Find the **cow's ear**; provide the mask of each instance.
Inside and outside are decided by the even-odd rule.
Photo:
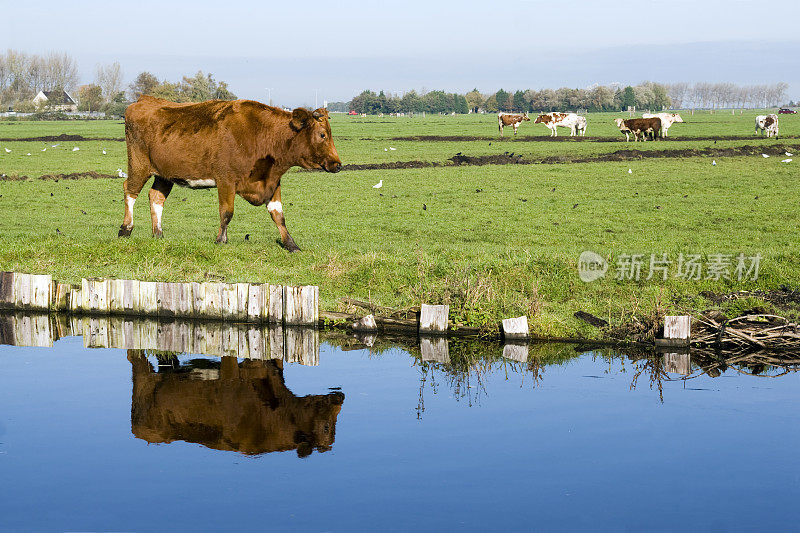
[[[324,119],[328,119],[329,117],[327,109],[323,108],[320,108],[312,112],[312,116],[318,121],[322,121]]]
[[[306,127],[308,123],[312,118],[311,113],[307,109],[303,108],[297,108],[292,111],[292,117],[290,121],[290,127],[295,131],[299,131]]]

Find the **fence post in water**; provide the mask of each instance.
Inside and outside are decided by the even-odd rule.
[[[174,283],[157,282],[157,312],[159,316],[170,317],[174,317],[176,308],[176,288]]]
[[[82,297],[80,288],[71,287],[69,295],[69,309],[72,314],[78,314],[82,313]]]
[[[31,296],[30,309],[38,311],[48,311],[50,306],[52,287],[52,275],[31,275]]]
[[[54,282],[55,288],[51,306],[52,310],[57,311],[67,311],[69,308],[69,297],[72,286],[68,284]]]
[[[235,320],[241,322],[247,321],[248,313],[248,307],[249,283],[236,283],[237,299],[237,303],[236,307]]]
[[[223,317],[222,306],[222,299],[223,283],[210,282],[202,284],[203,289],[202,314],[203,318],[214,319],[220,319]]]
[[[421,304],[420,317],[419,334],[429,334],[444,335],[447,333],[449,310],[449,305],[433,305]]]
[[[140,312],[139,305],[139,293],[140,289],[138,280],[126,280],[112,279],[108,280],[109,304],[109,312],[112,314],[137,314]]]
[[[247,322],[256,323],[261,323],[264,319],[266,308],[264,300],[264,293],[265,286],[260,284],[249,284],[247,288],[246,315]]]
[[[527,317],[525,315],[515,318],[503,319],[502,323],[503,335],[506,340],[524,340],[529,338],[529,327]]]
[[[29,309],[31,301],[31,277],[29,274],[15,273],[14,278],[14,308],[20,310],[25,310]]]
[[[227,321],[232,320],[236,320],[238,307],[237,292],[237,284],[222,284],[222,300],[221,304],[222,310],[222,318]]]
[[[190,283],[174,283],[176,303],[175,312],[176,316],[185,317],[192,317],[195,315],[194,300],[194,296],[193,292],[194,284]]]
[[[270,284],[268,287],[268,293],[265,297],[265,303],[267,306],[267,320],[271,323],[282,323],[284,318],[283,310],[284,308],[284,287],[280,285],[276,285]]]
[[[137,310],[140,314],[149,315],[157,315],[158,311],[158,284],[155,282],[140,281],[139,286],[139,309]]]
[[[663,346],[687,346],[690,342],[690,316],[664,316],[664,339],[656,339],[656,344]]]
[[[284,322],[288,325],[303,325],[316,326],[318,321],[318,286],[308,286],[292,287],[286,286],[284,292]]]

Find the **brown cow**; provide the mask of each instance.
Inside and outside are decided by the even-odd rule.
[[[282,175],[292,166],[338,172],[342,165],[332,139],[327,110],[321,109],[311,112],[301,107],[289,112],[249,100],[176,103],[148,96],[143,96],[125,112],[125,127],[128,158],[128,175],[124,183],[124,218],[118,236],[129,236],[133,228],[133,206],[142,188],[151,176],[156,176],[149,195],[153,233],[155,237],[162,237],[161,219],[164,203],[174,184],[194,188],[218,188],[220,225],[217,243],[227,243],[227,227],[233,216],[235,194],[239,195],[253,205],[267,204],[267,209],[279,230],[283,246],[290,251],[299,251],[286,227],[281,201],[280,182]]]
[[[283,379],[282,362],[278,360],[245,360],[239,363],[236,357],[223,357],[220,363],[194,368],[189,364],[155,372],[142,350],[128,350],[128,358],[132,365],[133,387],[131,413],[132,434],[150,443],[168,443],[178,440],[197,443],[212,449],[235,451],[248,455],[293,450],[301,457],[311,454],[313,450],[323,452],[331,449],[335,439],[335,426],[345,395],[337,390],[324,395],[295,396],[286,386]]]
[[[503,130],[504,126],[513,126],[515,136],[517,134],[517,130],[522,121],[530,121],[530,119],[526,113],[522,114],[510,114],[500,112],[502,113],[498,113],[498,121],[500,136],[503,137]]]
[[[654,141],[659,135],[660,137],[662,126],[661,118],[655,117],[653,118],[647,118],[615,119],[615,122],[620,131],[626,135],[626,142],[629,141],[629,134],[633,133],[635,141],[637,141],[640,134],[644,142],[648,133]]]

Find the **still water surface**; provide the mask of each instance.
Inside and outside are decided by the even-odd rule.
[[[322,334],[307,365],[282,360],[184,354],[142,349],[85,348],[82,337],[62,337],[50,349],[0,345],[0,531],[469,531],[630,530],[793,530],[800,519],[800,429],[798,413],[800,382],[795,371],[779,377],[750,376],[742,366],[704,373],[693,358],[689,376],[667,371],[663,356],[631,357],[609,351],[581,351],[566,345],[536,345],[523,362],[502,358],[503,346],[452,342],[442,362],[422,361],[420,346],[369,339],[370,346]],[[776,376],[781,371],[761,367],[759,373]]]

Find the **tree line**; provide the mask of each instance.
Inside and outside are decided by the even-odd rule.
[[[481,93],[477,88],[463,95],[436,91],[418,93],[412,90],[401,95],[366,90],[348,102],[337,102],[330,105],[331,111],[353,111],[357,113],[378,114],[426,112],[432,113],[505,112],[542,112],[571,110],[604,111],[623,111],[633,107],[640,110],[660,111],[665,109],[700,108],[707,109],[730,108],[755,108],[775,106],[785,103],[788,84],[782,82],[769,85],[747,85],[741,86],[731,83],[661,83],[646,81],[634,86],[610,85],[595,85],[588,88],[569,88],[508,91],[501,89],[493,93]]]

